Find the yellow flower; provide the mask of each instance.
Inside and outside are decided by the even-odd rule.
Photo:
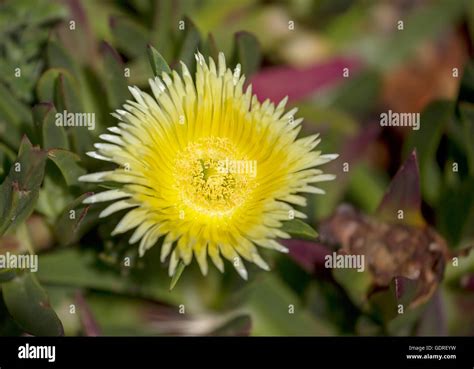
[[[120,234],[135,228],[129,243],[139,242],[140,257],[162,237],[161,260],[165,261],[170,254],[169,272],[172,276],[180,259],[188,266],[195,255],[203,275],[207,273],[207,254],[221,272],[224,268],[222,257],[229,259],[240,275],[246,280],[247,272],[241,257],[268,271],[268,266],[258,253],[256,246],[288,252],[276,239],[291,237],[281,229],[282,222],[293,218],[306,218],[305,214],[293,209],[293,205],[306,206],[306,201],[299,193],[323,193],[322,189],[312,186],[315,182],[331,180],[335,177],[313,168],[334,159],[338,155],[323,155],[318,151],[313,151],[320,141],[317,135],[297,139],[302,119],[295,119],[296,108],[285,113],[286,98],[275,107],[269,100],[259,103],[250,86],[243,92],[245,77],[240,75],[240,65],[233,72],[226,67],[224,56],[221,52],[217,65],[211,58],[208,65],[201,54],[196,54],[197,70],[194,80],[182,62],[182,77],[175,71],[149,80],[154,97],[134,87],[128,88],[136,101],[129,101],[112,115],[120,121],[117,126],[109,128],[110,134],[103,134],[99,137],[106,142],[94,144],[97,150],[87,154],[93,158],[113,162],[120,166],[115,170],[82,176],[79,180],[91,182],[113,181],[120,184],[120,188],[105,191],[87,198],[84,202],[115,201],[99,214],[104,217],[123,209],[130,209],[117,225],[112,234]]]

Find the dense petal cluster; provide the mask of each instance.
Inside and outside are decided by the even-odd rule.
[[[153,96],[131,86],[130,91],[136,101],[129,101],[113,114],[119,121],[117,126],[109,128],[110,133],[100,135],[102,143],[94,144],[97,150],[88,154],[94,158],[119,164],[115,170],[90,174],[80,177],[83,182],[116,182],[120,187],[96,194],[86,199],[86,203],[113,201],[99,216],[104,217],[124,209],[130,209],[113,230],[114,235],[134,229],[129,243],[139,242],[140,256],[161,239],[161,258],[164,262],[169,256],[169,271],[172,276],[180,259],[187,265],[195,257],[203,274],[208,272],[208,255],[219,270],[224,270],[223,257],[229,260],[243,278],[248,277],[242,258],[268,270],[268,266],[258,253],[258,247],[287,251],[277,240],[291,237],[280,229],[283,221],[293,218],[305,218],[305,214],[295,210],[294,205],[306,206],[306,200],[300,193],[324,193],[313,185],[317,182],[331,180],[335,177],[315,168],[333,159],[338,155],[324,155],[314,150],[320,141],[317,135],[297,139],[302,119],[295,119],[296,108],[285,113],[286,98],[276,106],[269,101],[259,102],[249,86],[244,90],[245,77],[240,75],[240,65],[233,71],[227,68],[222,52],[217,64],[211,58],[207,64],[202,55],[196,54],[197,68],[194,80],[184,63],[181,76],[175,71],[149,80]]]

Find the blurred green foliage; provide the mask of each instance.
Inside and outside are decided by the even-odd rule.
[[[0,6],[0,236],[0,251],[39,254],[40,270],[35,274],[0,270],[0,333],[15,336],[24,331],[36,335],[88,334],[78,315],[69,313],[71,304],[78,306],[76,293],[81,290],[103,334],[117,335],[184,334],[220,334],[287,335],[445,334],[431,319],[439,307],[444,313],[436,319],[447,323],[449,334],[473,334],[474,322],[465,318],[474,305],[474,294],[462,286],[463,277],[474,274],[474,257],[460,258],[460,267],[447,266],[445,281],[430,302],[397,318],[393,286],[367,300],[369,285],[367,274],[336,271],[330,276],[310,273],[286,255],[265,254],[273,269],[269,274],[250,266],[250,281],[244,283],[232,271],[222,275],[213,269],[205,279],[194,266],[186,269],[170,293],[166,267],[160,263],[158,244],[142,260],[124,237],[109,236],[121,213],[99,222],[100,206],[83,205],[81,201],[97,188],[76,181],[86,171],[106,170],[110,167],[86,156],[96,138],[116,121],[110,114],[129,98],[128,85],[146,89],[147,79],[171,68],[179,70],[180,59],[193,71],[196,51],[215,57],[223,49],[231,66],[238,64],[249,78],[273,67],[287,67],[291,73],[305,56],[313,65],[343,53],[356,56],[363,67],[348,79],[314,91],[308,97],[291,103],[299,107],[305,133],[322,132],[321,151],[341,153],[341,158],[327,170],[338,175],[338,181],[324,186],[326,197],[308,196],[307,223],[285,223],[285,228],[294,238],[314,241],[318,234],[312,229],[345,201],[370,214],[375,211],[397,169],[415,148],[418,155],[423,216],[446,240],[452,251],[474,244],[474,65],[472,61],[455,66],[462,70],[455,97],[429,100],[421,114],[422,130],[380,130],[378,114],[388,107],[383,97],[389,76],[409,63],[426,43],[443,40],[466,24],[465,44],[473,41],[474,10],[473,1],[421,1],[422,5],[405,8],[389,2],[305,0],[290,1],[226,1],[208,0],[176,1],[72,1],[68,3],[22,0],[1,2]],[[64,111],[96,113],[96,130],[56,126],[54,113]],[[311,54],[309,44],[298,49],[298,42],[307,38],[319,53]],[[390,19],[377,28],[374,14]],[[196,321],[206,322],[204,330],[195,331]],[[12,250],[6,246],[9,236],[17,242]],[[404,31],[397,30],[397,19],[404,19]],[[295,21],[295,31],[289,31],[288,21]],[[46,241],[36,240],[44,228]],[[14,170],[17,163],[24,167],[20,174]],[[42,227],[30,220],[38,216]],[[178,312],[182,305],[186,310],[184,317]],[[342,170],[346,162],[350,171]]]

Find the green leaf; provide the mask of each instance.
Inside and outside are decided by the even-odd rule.
[[[84,111],[82,102],[79,95],[80,93],[79,86],[76,80],[68,73],[59,73],[55,81],[55,94],[54,98],[55,104],[59,111],[67,110],[68,112],[79,113]]]
[[[461,81],[458,98],[458,102],[464,101],[474,103],[474,61],[470,60],[466,65],[464,69],[463,74]],[[472,6],[473,12],[474,14],[474,6]]]
[[[55,105],[59,111],[66,111],[67,113],[86,114],[84,111],[83,103],[80,98],[79,92],[80,94],[79,86],[75,80],[68,74],[64,74],[60,73],[57,78],[55,84]],[[89,127],[84,125],[82,126],[77,126],[71,127],[71,135],[74,151],[80,155],[85,155],[85,153],[93,148],[93,142],[89,132]],[[96,113],[88,113],[92,115]]]
[[[53,102],[55,99],[55,86],[57,77],[61,74],[66,75],[72,76],[70,72],[66,69],[62,68],[50,68],[43,73],[39,79],[36,88],[36,93],[39,101],[44,102]]]
[[[328,335],[334,334],[334,328],[327,322],[310,313],[303,305],[297,295],[274,274],[266,274],[253,283],[249,284],[244,296],[245,300],[245,306],[244,311],[248,311],[252,319],[253,326],[252,331],[252,335],[279,336],[305,336]],[[289,314],[290,307],[294,309],[292,314]]]
[[[49,304],[48,296],[35,277],[30,273],[24,273],[11,280],[3,284],[2,287],[4,300],[10,314],[19,325],[27,332],[36,336],[60,336],[64,334],[62,324],[58,317]]]
[[[140,279],[122,276],[114,270],[100,263],[95,252],[87,251],[80,251],[76,249],[69,248],[57,252],[40,255],[39,261],[38,278],[43,284],[65,285],[84,288],[88,288],[120,294],[126,294],[175,304],[182,303],[183,296],[179,293],[180,289],[178,285],[171,294],[168,289],[163,283],[163,278],[165,278],[166,271],[154,265],[148,270],[146,275],[142,275]]]
[[[386,186],[388,184],[381,172],[370,166],[365,161],[355,165],[355,168],[351,170],[352,174],[348,176],[349,182],[348,194],[355,205],[366,212],[371,213],[376,210],[377,207],[383,197]]]
[[[68,53],[64,47],[52,37],[50,37],[47,47],[47,56],[48,64],[50,68],[54,68],[65,69],[70,73],[77,78],[81,75],[81,71],[79,66],[74,60]]]
[[[124,64],[119,54],[107,42],[102,42],[101,49],[103,56],[103,76],[105,83],[109,105],[113,109],[120,107],[127,99],[129,95],[126,78],[124,74]]]
[[[180,260],[178,265],[172,277],[170,284],[170,291],[173,290],[180,278],[186,266],[182,260]]]
[[[153,23],[152,43],[158,46],[159,50],[163,53],[165,58],[171,58],[172,56],[173,48],[170,42],[171,38],[170,31],[170,26],[173,19],[173,3],[170,1],[161,1],[152,3],[155,5]]]
[[[466,102],[461,102],[458,107],[459,107],[460,117],[462,129],[462,137],[464,142],[464,146],[466,151],[468,166],[470,176],[474,177],[474,144],[473,146],[474,138],[474,104]]]
[[[83,204],[83,200],[93,194],[91,191],[82,195],[76,199],[65,208],[55,223],[55,232],[60,244],[66,246],[75,243],[91,224],[93,222],[97,219],[98,208],[93,212],[89,213],[90,205]]]
[[[255,73],[260,67],[262,56],[260,45],[256,37],[252,34],[248,32],[243,31],[235,34],[235,41],[234,60],[235,64],[240,63],[242,67],[243,74],[244,74],[248,77]]]
[[[66,133],[64,127],[60,125],[56,125],[56,109],[52,103],[41,103],[34,106],[32,110],[34,122],[41,134],[42,140],[42,146],[44,149],[57,148],[69,149],[69,145]]]
[[[281,231],[289,233],[292,237],[304,239],[313,240],[319,235],[311,226],[304,222],[298,219],[294,219],[289,221],[284,221],[282,226],[280,229]]]
[[[132,58],[141,56],[150,40],[149,39],[148,31],[140,24],[122,17],[111,17],[110,22],[111,30],[114,37],[114,45],[128,56]]]
[[[218,56],[219,52],[215,39],[212,33],[209,33],[207,38],[205,42],[202,43],[201,47],[203,55],[207,57],[211,57],[215,60],[218,60]]]
[[[367,55],[371,57],[372,61],[382,68],[387,69],[394,67],[408,58],[423,41],[437,36],[454,24],[461,18],[465,9],[465,1],[440,0],[421,6],[409,14],[403,19],[404,25],[403,30],[394,29],[389,39],[382,37],[371,43],[374,53],[367,52]]]
[[[22,141],[22,142],[17,160],[12,166],[8,175],[0,187],[0,236],[10,228],[22,222],[30,215],[34,208],[43,179],[46,159],[46,151],[33,147],[26,137]]]
[[[169,66],[166,61],[161,55],[153,46],[149,45],[148,44],[147,51],[151,67],[153,72],[155,76],[157,76],[161,77],[161,76],[163,72],[169,74],[171,73],[171,70]]]
[[[469,239],[468,235],[474,236],[474,227],[471,225],[474,224],[474,178],[470,178],[460,183],[456,184],[443,190],[436,210],[437,220],[436,224],[438,229],[447,240],[449,245],[453,248],[460,246],[464,238]]]
[[[178,60],[183,61],[187,66],[191,72],[194,70],[195,62],[195,58],[194,56],[197,51],[198,47],[200,43],[200,34],[197,28],[193,22],[187,17],[184,18],[185,26],[185,30],[184,35],[179,48]]]
[[[68,186],[79,185],[78,178],[86,173],[86,170],[78,164],[81,160],[79,156],[72,152],[66,150],[58,149],[53,149],[48,151],[48,158],[52,160],[57,166],[60,170]]]
[[[420,117],[420,129],[411,132],[404,146],[405,157],[416,148],[420,171],[420,177],[422,192],[425,200],[432,205],[436,203],[441,190],[441,172],[436,162],[436,153],[443,134],[453,112],[454,105],[449,101],[437,101],[430,104],[423,112]]]
[[[12,147],[18,147],[21,140],[21,136],[26,133],[31,133],[31,129],[33,128],[31,114],[28,107],[19,100],[17,100],[7,88],[0,82],[0,139]]]
[[[65,184],[62,176],[58,168],[52,163],[46,165],[46,174],[41,188],[39,192],[38,200],[34,210],[44,215],[50,224],[55,224],[57,219],[64,209],[73,199],[73,197],[68,188]],[[50,200],[54,198],[54,202]]]
[[[377,101],[380,95],[382,87],[382,83],[380,74],[372,70],[367,71],[363,71],[351,78],[346,82],[335,86],[317,94],[314,102],[318,105],[344,111],[344,112],[362,116],[369,114],[374,110],[374,101]]]
[[[345,291],[353,303],[357,306],[361,308],[363,307],[367,300],[369,290],[372,284],[372,278],[369,272],[367,271],[360,272],[356,269],[345,269],[335,268],[331,270],[334,278],[341,286]]]

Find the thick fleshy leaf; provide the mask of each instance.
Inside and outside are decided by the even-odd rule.
[[[451,247],[454,248],[461,246],[463,239],[467,239],[474,234],[474,190],[474,178],[469,178],[464,181],[449,187],[444,190],[440,198],[437,208],[437,226],[439,230],[448,241]]]
[[[5,180],[0,187],[0,236],[10,228],[22,222],[30,215],[34,208],[43,179],[46,159],[46,151],[33,147],[25,136],[21,144],[19,154],[17,159],[11,168],[9,173]]]
[[[55,232],[61,245],[70,245],[78,240],[92,220],[98,218],[99,209],[91,209],[91,212],[95,212],[93,216],[91,214],[87,217],[89,211],[90,205],[83,204],[83,200],[94,193],[89,192],[82,195],[72,202],[62,213],[55,224]]]
[[[257,72],[260,67],[262,56],[260,45],[256,37],[252,34],[248,32],[242,31],[235,34],[234,43],[234,64],[241,63],[242,71],[248,78],[256,72]]]
[[[404,328],[412,326],[421,313],[421,311],[418,307],[419,303],[416,298],[420,285],[419,281],[399,277],[395,277],[387,288],[374,292],[369,298],[372,308],[383,322],[388,326],[389,332],[395,334]]]
[[[304,222],[298,219],[293,219],[291,220],[282,222],[281,231],[289,233],[292,236],[296,238],[306,239],[313,240],[319,235],[311,226]]]
[[[147,51],[151,67],[153,72],[155,76],[157,76],[161,78],[163,72],[167,73],[171,73],[171,69],[166,61],[162,56],[153,46],[149,45],[148,44]]]
[[[74,153],[70,151],[59,149],[52,149],[48,151],[48,158],[53,161],[60,170],[68,186],[79,185],[78,178],[83,175],[86,174],[86,170],[79,165],[80,157]]]
[[[31,115],[27,106],[15,98],[9,90],[0,82],[0,131],[1,133],[0,140],[13,147],[18,147],[23,134],[28,133],[29,128],[32,128],[31,119]]]
[[[329,322],[325,321],[310,313],[300,302],[298,298],[290,288],[285,284],[274,274],[266,274],[253,283],[249,284],[245,300],[246,304],[246,308],[250,313],[253,325],[252,332],[253,335],[279,336],[283,335],[290,336],[308,336],[329,335],[334,334],[334,329]]]
[[[318,64],[305,68],[300,69],[285,66],[263,69],[252,77],[250,81],[253,87],[253,92],[256,93],[261,102],[267,98],[274,102],[278,102],[288,95],[290,101],[295,101],[300,100],[311,95],[319,90],[333,85],[337,82],[343,80],[343,69],[347,67],[355,73],[359,67],[358,60],[347,58],[337,58],[325,63]]]
[[[56,79],[55,84],[55,105],[59,112],[66,112],[66,114],[81,114],[82,125],[70,127],[71,131],[72,144],[75,152],[81,155],[85,155],[85,153],[93,149],[93,142],[89,131],[96,126],[85,126],[85,120],[89,118],[82,119],[83,114],[86,114],[84,108],[83,102],[80,96],[80,91],[79,86],[74,79],[65,74],[60,73]],[[95,125],[95,115],[93,115],[94,122]]]
[[[308,273],[314,273],[318,269],[323,269],[326,255],[331,254],[329,248],[324,245],[319,243],[300,240],[283,240],[282,243],[289,248],[289,256]]]
[[[112,33],[114,37],[114,45],[131,57],[137,57],[143,54],[147,44],[150,42],[147,30],[140,24],[132,21],[124,17],[111,17],[109,22]]]
[[[451,101],[437,101],[430,104],[423,112],[420,117],[420,125],[419,130],[413,130],[410,134],[405,144],[404,149],[406,155],[416,149],[417,157],[420,168],[420,177],[422,192],[425,199],[432,205],[436,203],[441,192],[441,172],[439,167],[436,162],[436,153],[443,134],[453,112],[454,106]]]
[[[53,104],[48,102],[49,103],[41,103],[36,105],[33,109],[33,118],[42,139],[42,147],[45,149],[56,148],[69,149],[69,145],[66,132],[64,127],[56,124],[56,110]]]
[[[157,46],[166,59],[165,60],[172,57],[173,48],[171,44],[171,39],[170,35],[171,23],[173,19],[173,3],[169,1],[161,1],[159,2],[153,2],[154,11],[153,24],[152,43]]]
[[[180,46],[177,60],[183,61],[187,66],[191,72],[194,70],[195,60],[195,54],[198,48],[200,41],[200,35],[199,31],[193,22],[187,17],[185,17],[184,22],[185,28],[183,37]]]
[[[74,60],[68,53],[66,49],[53,37],[50,37],[47,47],[47,56],[48,64],[50,68],[58,68],[67,70],[70,73],[78,78],[81,73],[80,69],[78,65]]]
[[[105,83],[109,105],[113,109],[117,109],[129,98],[128,85],[125,75],[124,64],[119,54],[107,43],[103,42],[101,45],[101,51],[103,58],[103,76]]]
[[[440,292],[437,292],[427,306],[426,310],[423,313],[417,326],[416,331],[417,336],[444,336],[448,335],[447,319],[447,315],[445,303],[443,296]]]
[[[413,151],[395,175],[377,210],[376,215],[381,219],[385,221],[399,223],[416,226],[420,226],[425,224],[424,220],[421,214],[421,198],[419,182],[419,172],[416,151]]]
[[[31,273],[23,273],[2,285],[3,297],[6,305],[10,314],[19,325],[27,332],[36,336],[60,336],[64,334],[63,328],[61,322],[56,314],[49,304],[48,297],[46,293],[37,280]]]
[[[70,73],[67,69],[61,68],[50,68],[43,73],[39,79],[36,88],[36,93],[39,101],[44,102],[54,102],[55,98],[55,86],[56,80],[59,74],[68,75],[72,77]]]
[[[75,298],[75,302],[78,307],[81,322],[85,336],[98,336],[102,333],[95,318],[92,312],[90,307],[81,291],[77,291]]]
[[[142,280],[138,280],[121,276],[116,270],[109,268],[99,261],[96,254],[90,251],[81,251],[72,248],[68,248],[57,252],[40,255],[39,260],[40,267],[37,273],[38,279],[44,284],[58,284],[109,292],[151,299],[172,304],[179,304],[183,302],[183,294],[178,284],[171,294],[163,281],[166,277],[165,269],[157,268],[156,264],[151,265],[150,269],[146,270],[147,275],[142,275]]]
[[[360,308],[363,308],[368,300],[369,291],[373,285],[373,279],[369,271],[367,270],[360,272],[356,269],[348,268],[343,269],[339,268],[332,269],[332,274],[334,278],[345,291],[353,303]]]
[[[204,43],[204,41],[203,40],[201,47],[203,55],[207,57],[211,57],[215,60],[218,60],[218,56],[219,50],[216,43],[215,39],[212,33],[209,33],[207,38]]]

